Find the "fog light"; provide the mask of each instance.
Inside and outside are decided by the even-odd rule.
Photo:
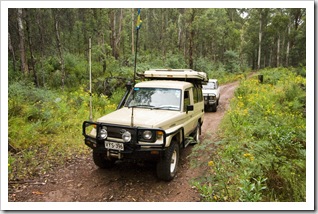
[[[150,153],[153,155],[158,155],[159,153],[159,151],[151,151]]]

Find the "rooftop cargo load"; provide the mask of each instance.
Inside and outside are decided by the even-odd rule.
[[[145,71],[144,74],[145,77],[152,80],[159,79],[164,80],[162,79],[169,80],[178,80],[192,82],[200,82],[201,84],[205,84],[208,82],[208,78],[206,73],[205,72],[201,72],[195,71],[191,69],[150,69],[152,70]]]

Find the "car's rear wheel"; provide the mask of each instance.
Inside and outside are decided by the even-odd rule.
[[[175,176],[177,172],[178,165],[179,159],[179,146],[176,142],[172,142],[172,143],[167,149],[165,153],[161,159],[157,164],[157,174],[158,178],[159,178],[166,181],[171,181]]]
[[[96,165],[101,168],[110,168],[114,166],[115,162],[115,160],[110,160],[105,158],[105,154],[104,153],[100,153],[93,151],[93,160],[95,164]]]

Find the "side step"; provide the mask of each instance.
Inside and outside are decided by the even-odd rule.
[[[185,141],[184,148],[185,148],[190,144],[191,144],[193,140],[191,139],[185,139]]]

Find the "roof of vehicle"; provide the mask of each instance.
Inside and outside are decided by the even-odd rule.
[[[145,77],[151,79],[163,79],[180,80],[192,82],[207,82],[208,80],[207,74],[204,72],[195,71],[191,69],[150,69],[152,70],[145,71],[144,74]]]
[[[208,82],[216,82],[218,80],[216,79],[209,79]]]
[[[172,80],[150,80],[152,81],[147,81],[141,82],[136,84],[135,87],[139,87],[156,88],[173,88],[184,89],[192,86],[194,85],[188,82]]]

